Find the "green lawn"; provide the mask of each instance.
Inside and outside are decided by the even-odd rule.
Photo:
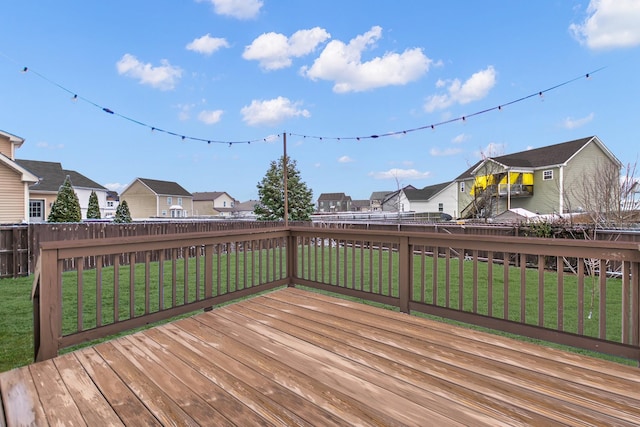
[[[203,297],[204,265],[200,266],[200,277],[196,278],[195,259],[190,258],[186,264],[183,260],[163,262],[161,270],[159,263],[151,263],[148,273],[140,263],[135,269],[134,306],[130,307],[129,266],[121,266],[119,273],[119,320],[127,319],[132,311],[136,317],[147,309],[143,295],[149,294],[149,312],[157,311],[162,301],[164,307],[172,306],[174,297],[178,305],[195,300],[196,296],[195,281],[199,280],[199,296]],[[31,295],[32,277],[0,280],[0,372],[33,362],[33,328]],[[325,279],[335,283],[337,279],[342,286],[359,288],[359,283],[364,282],[366,291],[386,293],[397,296],[397,283],[389,283],[388,269],[397,270],[397,254],[389,261],[388,252],[370,257],[367,252],[362,258],[343,248],[339,256],[340,266],[336,264],[335,253],[330,268],[326,255]],[[273,261],[279,266],[282,253],[273,251],[268,258],[266,253],[251,255],[238,254],[236,267],[236,254],[222,254],[214,259],[214,296],[276,278]],[[75,308],[78,302],[76,272],[70,272],[63,275],[63,334],[77,330],[78,319]],[[82,276],[84,290],[82,301],[83,313],[82,328],[87,329],[96,325],[96,270],[85,270]],[[607,279],[608,332],[614,340],[619,339],[620,317],[620,280]],[[114,268],[102,268],[102,323],[111,323],[114,319]],[[422,292],[421,285],[423,275],[425,285],[424,302],[433,303],[431,268],[433,259],[426,256],[424,275],[420,258],[414,258],[414,297],[421,298]],[[565,278],[565,311],[564,322],[567,330],[574,331],[577,323],[576,279],[569,276]],[[557,321],[555,303],[557,297],[555,272],[544,272],[544,279],[546,308],[545,313],[545,326],[554,327]],[[529,323],[537,322],[538,280],[537,269],[526,270],[527,290],[526,318]],[[509,299],[509,319],[519,320],[520,298],[519,269],[511,267],[510,272]],[[597,331],[598,295],[594,293],[594,311],[588,320],[591,295],[594,285],[589,280],[585,285],[585,332],[592,336]],[[503,279],[502,266],[493,265],[493,316],[502,314]],[[478,263],[479,298],[478,303],[479,313],[486,313],[488,309],[487,286],[487,263]],[[463,308],[469,311],[473,304],[470,284],[473,278],[472,262],[465,262],[463,272]],[[452,269],[449,305],[456,307],[458,299],[457,260],[452,260]],[[445,304],[444,260],[438,259],[438,304]],[[298,266],[300,272],[305,271],[310,279],[321,279],[322,273],[305,264]],[[252,265],[262,265],[262,277],[252,276]],[[183,281],[185,267],[190,275],[186,290]],[[623,363],[635,363],[624,359],[605,357]],[[145,274],[149,274],[149,290],[145,288]],[[270,267],[270,277],[265,276],[267,262]],[[378,277],[377,271],[380,262],[382,274]],[[347,275],[343,268],[346,259]]]

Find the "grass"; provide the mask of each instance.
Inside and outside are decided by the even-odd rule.
[[[200,267],[200,276],[196,277],[196,260],[190,257],[186,263],[182,260],[150,263],[148,272],[141,263],[134,269],[134,306],[129,305],[129,266],[119,268],[119,281],[114,281],[115,270],[111,267],[101,269],[102,284],[101,292],[102,324],[114,322],[114,292],[118,292],[119,320],[159,310],[161,306],[167,307],[193,301],[203,296],[204,266]],[[33,359],[33,328],[31,294],[32,278],[0,279],[0,372],[31,363]],[[359,287],[362,282],[366,291],[398,296],[397,282],[389,277],[389,269],[397,272],[397,253],[390,260],[388,252],[373,256],[352,256],[351,250],[342,248],[330,250],[325,248],[325,281],[347,287]],[[259,251],[254,256],[241,253],[220,254],[213,259],[214,296],[275,279],[278,272],[273,268],[274,256],[276,265],[281,265],[282,252]],[[78,304],[77,280],[78,276],[74,271],[63,274],[63,334],[75,332],[79,323],[76,308]],[[83,271],[82,316],[81,329],[93,328],[96,324],[96,290],[97,270]],[[620,279],[607,279],[607,311],[608,334],[613,341],[620,338]],[[422,299],[424,282],[424,302],[433,303],[432,271],[433,259],[425,256],[424,269],[420,258],[416,256],[413,271],[414,295]],[[538,317],[538,271],[529,268],[526,272],[526,323],[536,324]],[[545,326],[554,328],[557,321],[556,306],[556,273],[544,272]],[[565,276],[565,314],[563,319],[566,330],[573,331],[577,328],[577,302],[575,277]],[[520,320],[520,269],[511,267],[509,275],[509,319]],[[493,265],[493,315],[501,315],[503,308],[503,266]],[[478,263],[478,311],[483,314],[488,313],[487,263]],[[472,262],[463,262],[463,308],[469,312],[473,304],[471,285],[473,278]],[[452,258],[451,267],[449,304],[455,308],[458,303],[458,260]],[[588,318],[589,310],[585,309],[585,334],[592,336],[597,333],[598,295],[594,292],[594,308],[592,317]],[[444,259],[438,259],[437,305],[445,306]],[[312,264],[302,263],[297,266],[303,277],[321,280],[322,273]],[[636,362],[546,343],[550,346],[570,350],[629,364]],[[594,285],[585,283],[585,300],[589,300]],[[251,267],[262,265],[261,276],[253,276]],[[189,282],[185,288],[183,281],[185,267],[188,271]],[[68,351],[104,340],[103,339],[64,350]],[[267,262],[270,266],[269,277],[265,274]],[[146,289],[145,282],[148,274],[150,287]],[[201,283],[196,294],[195,281]],[[148,304],[144,298],[144,294],[149,296]],[[305,255],[315,256],[312,250]],[[371,303],[361,299],[354,299],[360,302]],[[121,284],[117,290],[113,283]],[[519,339],[524,338],[500,333]],[[128,331],[118,335],[132,333]]]

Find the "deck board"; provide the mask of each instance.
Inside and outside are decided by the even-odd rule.
[[[69,424],[78,425],[262,425],[266,426],[437,425],[621,425],[640,425],[640,369],[442,323],[294,288],[286,288],[70,353],[48,361],[0,373],[0,426]]]

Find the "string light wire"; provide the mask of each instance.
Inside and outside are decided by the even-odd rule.
[[[596,73],[606,68],[602,67],[595,70],[547,88],[493,107],[439,122],[408,129],[378,134],[373,134],[357,136],[323,136],[294,133],[287,133],[291,136],[321,140],[334,140],[338,141],[347,140],[353,140],[357,141],[402,135],[427,129],[433,130],[438,127],[460,121],[466,121],[470,118],[497,110],[501,110],[505,107],[521,102],[534,97],[541,97],[546,93],[585,78],[589,79]],[[208,138],[203,138],[185,135],[148,124],[117,112],[82,96],[31,68],[24,66],[20,72],[33,74],[47,82],[72,95],[72,101],[81,100],[107,113],[149,129],[153,132],[159,132],[178,137],[183,141],[187,140],[211,143],[232,145],[237,144],[250,144],[254,142],[267,142],[271,137],[248,140],[219,140]]]

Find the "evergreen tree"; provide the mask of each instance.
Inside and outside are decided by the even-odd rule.
[[[48,222],[80,222],[82,219],[81,209],[77,195],[72,187],[71,181],[69,176],[67,176],[57,195],[56,199],[53,204],[48,218]]]
[[[94,190],[92,191],[89,198],[87,214],[87,219],[100,219],[101,215],[97,195]]]
[[[260,202],[260,204],[255,207],[254,212],[258,217],[259,220],[280,220],[284,219],[284,187],[283,176],[284,155],[277,161],[272,161],[269,168],[261,182],[257,185]],[[310,220],[311,215],[314,211],[314,205],[312,202],[312,192],[302,180],[296,166],[296,162],[287,156],[288,216],[289,220],[300,221]]]
[[[117,207],[115,215],[114,222],[119,223],[131,223],[132,221],[129,209],[126,200],[122,200]]]

